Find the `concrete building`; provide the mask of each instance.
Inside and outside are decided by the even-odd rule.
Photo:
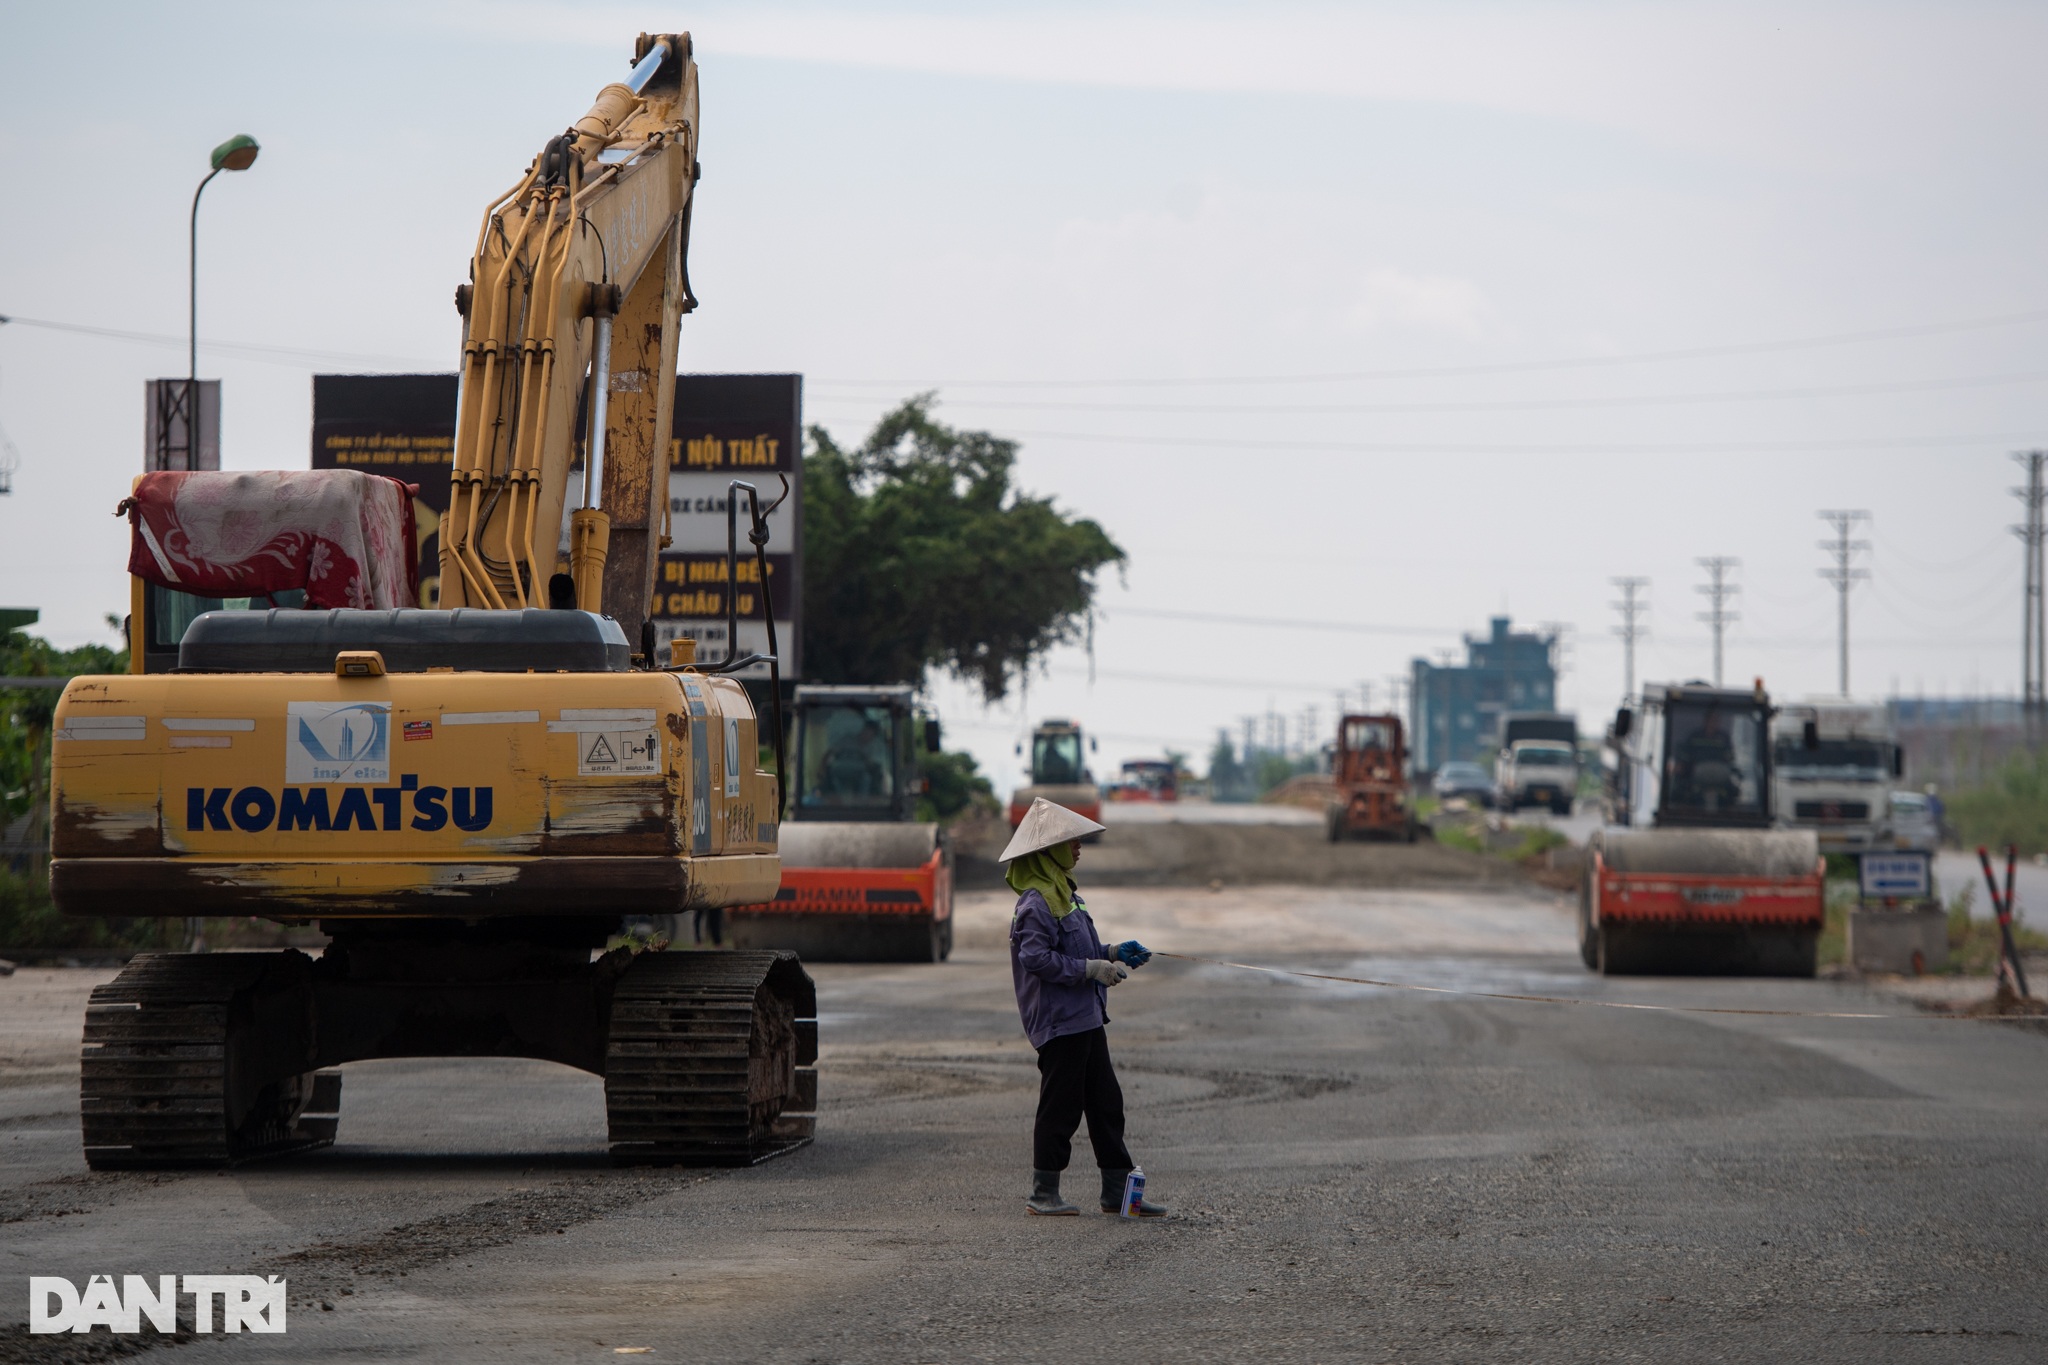
[[[1502,711],[1554,711],[1556,695],[1555,634],[1513,631],[1508,616],[1492,617],[1488,636],[1464,636],[1465,664],[1434,664],[1419,658],[1412,663],[1409,716],[1413,761],[1417,772],[1432,772],[1447,761],[1475,761],[1490,766]]]

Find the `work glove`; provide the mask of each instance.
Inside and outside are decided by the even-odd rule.
[[[1130,975],[1130,969],[1120,962],[1103,959],[1091,959],[1086,962],[1084,970],[1088,979],[1097,984],[1107,987],[1120,983]]]
[[[1115,959],[1126,966],[1135,969],[1148,963],[1152,956],[1152,952],[1135,939],[1119,943],[1114,950]]]

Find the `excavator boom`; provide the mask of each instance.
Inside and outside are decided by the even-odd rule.
[[[698,77],[688,34],[641,35],[628,79],[603,87],[588,112],[545,145],[516,186],[489,205],[479,230],[468,283],[456,293],[466,324],[449,508],[442,530],[442,605],[511,608],[550,605],[565,507],[571,508],[568,564],[576,606],[618,619],[630,642],[641,641],[660,550],[679,317],[694,307],[686,276],[687,237],[698,162]]]

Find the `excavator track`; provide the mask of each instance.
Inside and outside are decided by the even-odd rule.
[[[793,1151],[811,1141],[815,1123],[817,1038],[815,988],[794,953],[767,951],[644,953],[633,961],[614,987],[606,1052],[605,1087],[612,1156],[621,1164],[747,1166]]]
[[[340,1072],[297,1069],[293,1056],[305,1050],[290,1017],[306,1009],[308,958],[297,952],[141,956],[90,996],[81,1055],[81,1108],[85,1158],[93,1169],[182,1166],[222,1166],[330,1145],[337,1133]]]

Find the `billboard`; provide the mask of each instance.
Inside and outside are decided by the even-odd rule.
[[[761,615],[764,598],[773,611],[784,677],[800,677],[802,573],[801,457],[801,375],[679,375],[670,448],[667,533],[672,543],[661,552],[650,607],[662,656],[670,639],[686,635],[699,641],[698,657],[715,661],[727,656],[726,593],[731,590],[739,617],[739,651],[767,653],[767,628]],[[438,605],[440,520],[448,504],[459,381],[454,374],[315,375],[311,467],[355,469],[397,478],[420,486],[415,506],[423,606]],[[785,478],[789,494],[771,516],[765,593],[746,533],[749,523],[743,494],[738,517],[739,563],[736,585],[726,582],[727,494],[734,478],[756,486],[763,508],[782,497]],[[740,676],[766,678],[762,666]],[[559,554],[566,562],[566,520]]]
[[[448,506],[458,386],[453,373],[397,375],[314,375],[311,468],[346,468],[393,477],[420,487],[414,506],[422,607],[439,605],[439,523]]]
[[[773,610],[784,678],[801,677],[802,526],[801,509],[801,375],[683,375],[677,380],[669,489],[669,549],[662,551],[652,615],[662,649],[670,638],[685,635],[698,640],[698,658],[716,660],[727,656],[724,556],[728,542],[728,490],[735,479],[755,486],[764,509],[781,497],[785,478],[790,492],[769,519],[766,598]],[[759,568],[750,558],[748,507],[743,494],[736,521],[741,562],[735,589],[740,652],[768,652],[767,628],[761,615]],[[767,678],[763,666],[739,676]]]

